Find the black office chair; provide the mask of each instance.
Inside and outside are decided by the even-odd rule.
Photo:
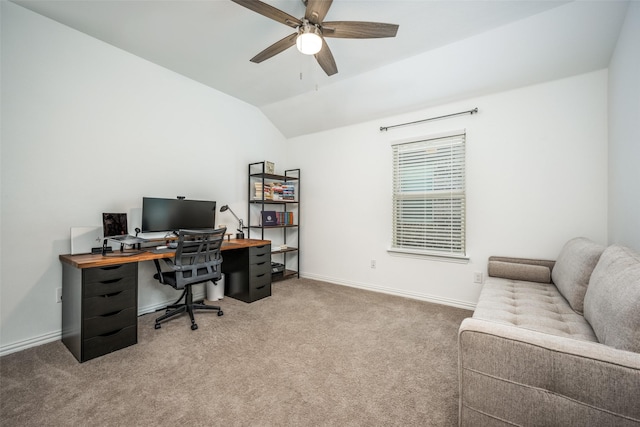
[[[162,271],[159,260],[154,260],[158,272],[154,276],[160,283],[171,286],[178,290],[184,290],[182,296],[173,304],[166,307],[166,313],[156,319],[155,329],[161,328],[161,322],[186,311],[191,318],[191,329],[195,331],[198,327],[194,319],[194,309],[217,310],[218,316],[222,316],[223,312],[219,306],[213,306],[202,303],[193,303],[192,285],[219,280],[221,276],[222,259],[221,254],[221,247],[226,228],[215,229],[203,230],[180,230],[178,234],[178,241],[174,259],[166,258],[162,259],[170,266],[171,271]],[[184,303],[179,303],[184,297]]]

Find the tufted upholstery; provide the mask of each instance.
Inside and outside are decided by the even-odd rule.
[[[488,279],[484,285],[478,304],[473,315],[474,318],[508,324],[535,331],[582,340],[597,342],[597,338],[588,322],[580,315],[573,311],[566,300],[553,284],[538,283],[505,279]]]
[[[459,380],[460,384],[459,425],[472,427],[501,426],[640,426],[640,354],[635,346],[640,338],[640,254],[612,245],[603,254],[597,253],[597,266],[593,269],[591,244],[583,239],[573,239],[565,248],[571,250],[554,262],[524,258],[490,257],[488,272],[491,277],[485,282],[472,318],[464,319],[459,330]],[[583,296],[585,315],[580,314]],[[548,283],[549,273],[545,268],[551,272],[553,283]],[[560,281],[566,286],[557,286]]]

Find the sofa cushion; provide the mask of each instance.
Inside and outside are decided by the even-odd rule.
[[[517,280],[521,280],[533,282],[547,283],[551,283],[551,270],[548,266],[540,265],[536,265],[514,262],[510,262],[494,260],[490,258],[488,264],[488,272],[489,276]]]
[[[616,348],[640,353],[640,255],[625,247],[618,245],[613,245],[605,250],[592,274],[584,303],[584,315],[593,328],[598,340],[602,343]]]
[[[555,265],[552,271],[552,279],[559,291],[569,303],[572,308],[578,313],[583,314],[584,298],[591,274],[597,263],[605,247],[585,238],[579,237],[568,241],[560,252]]]
[[[481,292],[479,300],[473,315],[474,318],[502,323],[540,332],[587,341],[597,341],[596,336],[584,317],[574,312],[553,284],[547,284],[491,278],[486,281]]]

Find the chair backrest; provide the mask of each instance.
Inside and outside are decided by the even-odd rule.
[[[181,289],[187,285],[205,282],[211,280],[217,280],[221,278],[221,266],[222,262],[221,247],[226,230],[226,228],[219,229],[193,230],[179,230],[178,235],[178,243],[176,249],[175,256],[171,268],[175,271],[176,277],[176,288]]]

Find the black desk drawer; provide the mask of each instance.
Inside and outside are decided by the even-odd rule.
[[[263,260],[265,258],[259,257],[262,255],[271,253],[271,245],[264,245],[260,246],[254,246],[250,248],[249,249],[249,264],[253,264],[255,262],[259,262]],[[256,261],[252,258],[257,257]]]
[[[269,258],[263,262],[255,264],[250,264],[249,267],[249,277],[252,278],[259,275],[270,272],[271,270],[271,265],[270,258]]]
[[[129,326],[135,326],[137,322],[137,311],[135,307],[132,307],[99,316],[96,316],[84,319],[83,326],[83,338],[86,339],[116,331],[118,331]]]
[[[236,251],[234,250],[223,253],[224,261],[222,265],[222,270],[225,275],[225,295],[249,303],[271,295],[271,244],[267,244]]]
[[[114,278],[100,282],[84,283],[84,297],[87,298],[112,294],[125,290],[134,289],[137,285],[137,276],[126,276],[128,277]]]
[[[85,298],[83,302],[83,316],[85,320],[91,317],[103,315],[124,309],[138,306],[137,305],[135,289],[125,289],[127,290],[118,291],[104,295],[100,295],[89,298]]]
[[[137,275],[137,263],[130,263],[113,266],[89,268],[83,270],[84,278],[83,282],[86,284],[96,282],[104,282],[125,277],[131,277]]]
[[[137,325],[127,327],[115,332],[94,337],[83,341],[83,361],[91,359],[123,348],[137,343]]]
[[[249,286],[251,290],[255,289],[260,288],[265,284],[270,284],[271,282],[271,274],[272,273],[268,272],[267,273],[258,275],[256,276],[252,276],[250,280],[250,286]]]
[[[271,262],[271,250],[268,251],[254,254],[252,253],[249,254],[249,264],[256,264],[260,262],[264,262],[267,261]]]
[[[253,301],[270,296],[271,296],[271,274],[269,273],[262,276],[254,279],[250,285],[250,296]]]

